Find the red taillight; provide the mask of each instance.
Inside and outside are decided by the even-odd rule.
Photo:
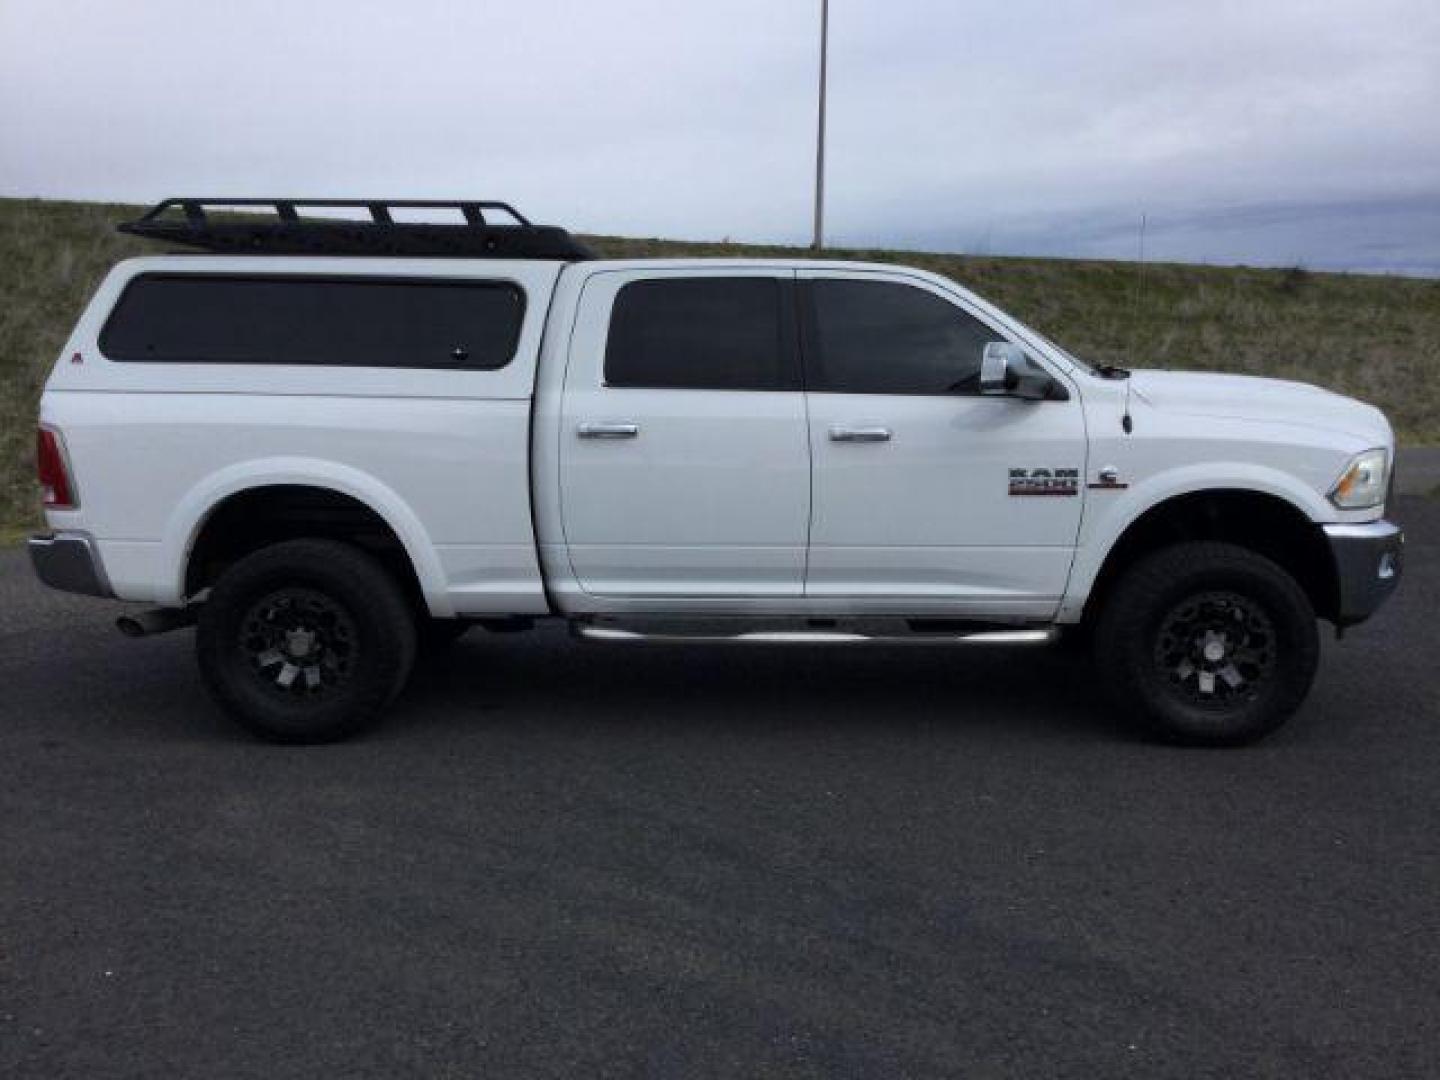
[[[43,494],[43,503],[46,509],[68,510],[76,508],[73,486],[68,472],[60,434],[52,428],[40,427],[37,433],[37,471]]]

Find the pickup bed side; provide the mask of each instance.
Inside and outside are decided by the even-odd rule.
[[[446,278],[467,281],[510,280],[525,290],[526,307],[513,361],[497,371],[343,368],[281,364],[137,363],[108,359],[99,342],[106,318],[128,283],[141,274],[237,272],[235,259],[187,256],[129,260],[111,272],[69,339],[42,401],[40,421],[60,431],[81,488],[78,508],[50,512],[51,527],[90,536],[116,597],[174,605],[211,581],[196,577],[189,559],[210,541],[206,526],[224,519],[226,501],[249,492],[252,516],[268,514],[255,492],[275,491],[278,501],[294,506],[297,487],[344,496],[378,517],[403,547],[430,613],[437,615],[544,613],[548,610],[533,536],[528,466],[533,380],[549,299],[561,267],[555,263],[446,263]],[[436,273],[432,262],[419,260],[307,259],[306,273],[325,278],[374,275],[425,278]],[[246,273],[294,272],[291,261],[256,258],[238,260]],[[317,522],[302,519],[268,527],[298,529]],[[333,515],[333,501],[316,499],[322,515]]]

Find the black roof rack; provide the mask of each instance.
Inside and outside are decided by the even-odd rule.
[[[296,198],[189,198],[164,199],[138,219],[118,225],[118,231],[219,253],[236,254],[341,255],[537,259],[575,261],[595,258],[594,252],[562,228],[533,225],[514,208],[503,202],[475,200],[311,199]],[[459,220],[452,223],[395,221],[392,209],[437,209],[458,211]],[[300,209],[364,208],[370,219],[301,216]],[[510,218],[509,224],[496,224],[486,216],[498,213]],[[275,216],[258,214],[248,208],[269,208]]]

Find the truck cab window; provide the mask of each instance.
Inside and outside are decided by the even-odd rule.
[[[819,278],[810,283],[814,329],[808,336],[807,373],[810,389],[820,392],[911,395],[978,394],[982,351],[988,341],[1001,340],[1001,335],[959,307],[924,289],[893,282]]]
[[[624,285],[615,297],[605,355],[605,382],[608,387],[729,390],[799,390],[799,379],[790,321],[786,316],[781,281],[768,277],[698,277],[639,280]]]

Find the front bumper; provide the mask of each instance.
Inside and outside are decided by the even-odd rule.
[[[1398,584],[1403,568],[1404,533],[1398,525],[1384,520],[1362,524],[1330,524],[1323,526],[1336,569],[1337,595],[1336,625],[1343,627],[1356,624],[1368,618],[1387,600]]]
[[[114,594],[104,570],[95,541],[84,532],[60,532],[30,537],[27,545],[36,575],[47,586],[60,590],[107,598],[112,598]]]

